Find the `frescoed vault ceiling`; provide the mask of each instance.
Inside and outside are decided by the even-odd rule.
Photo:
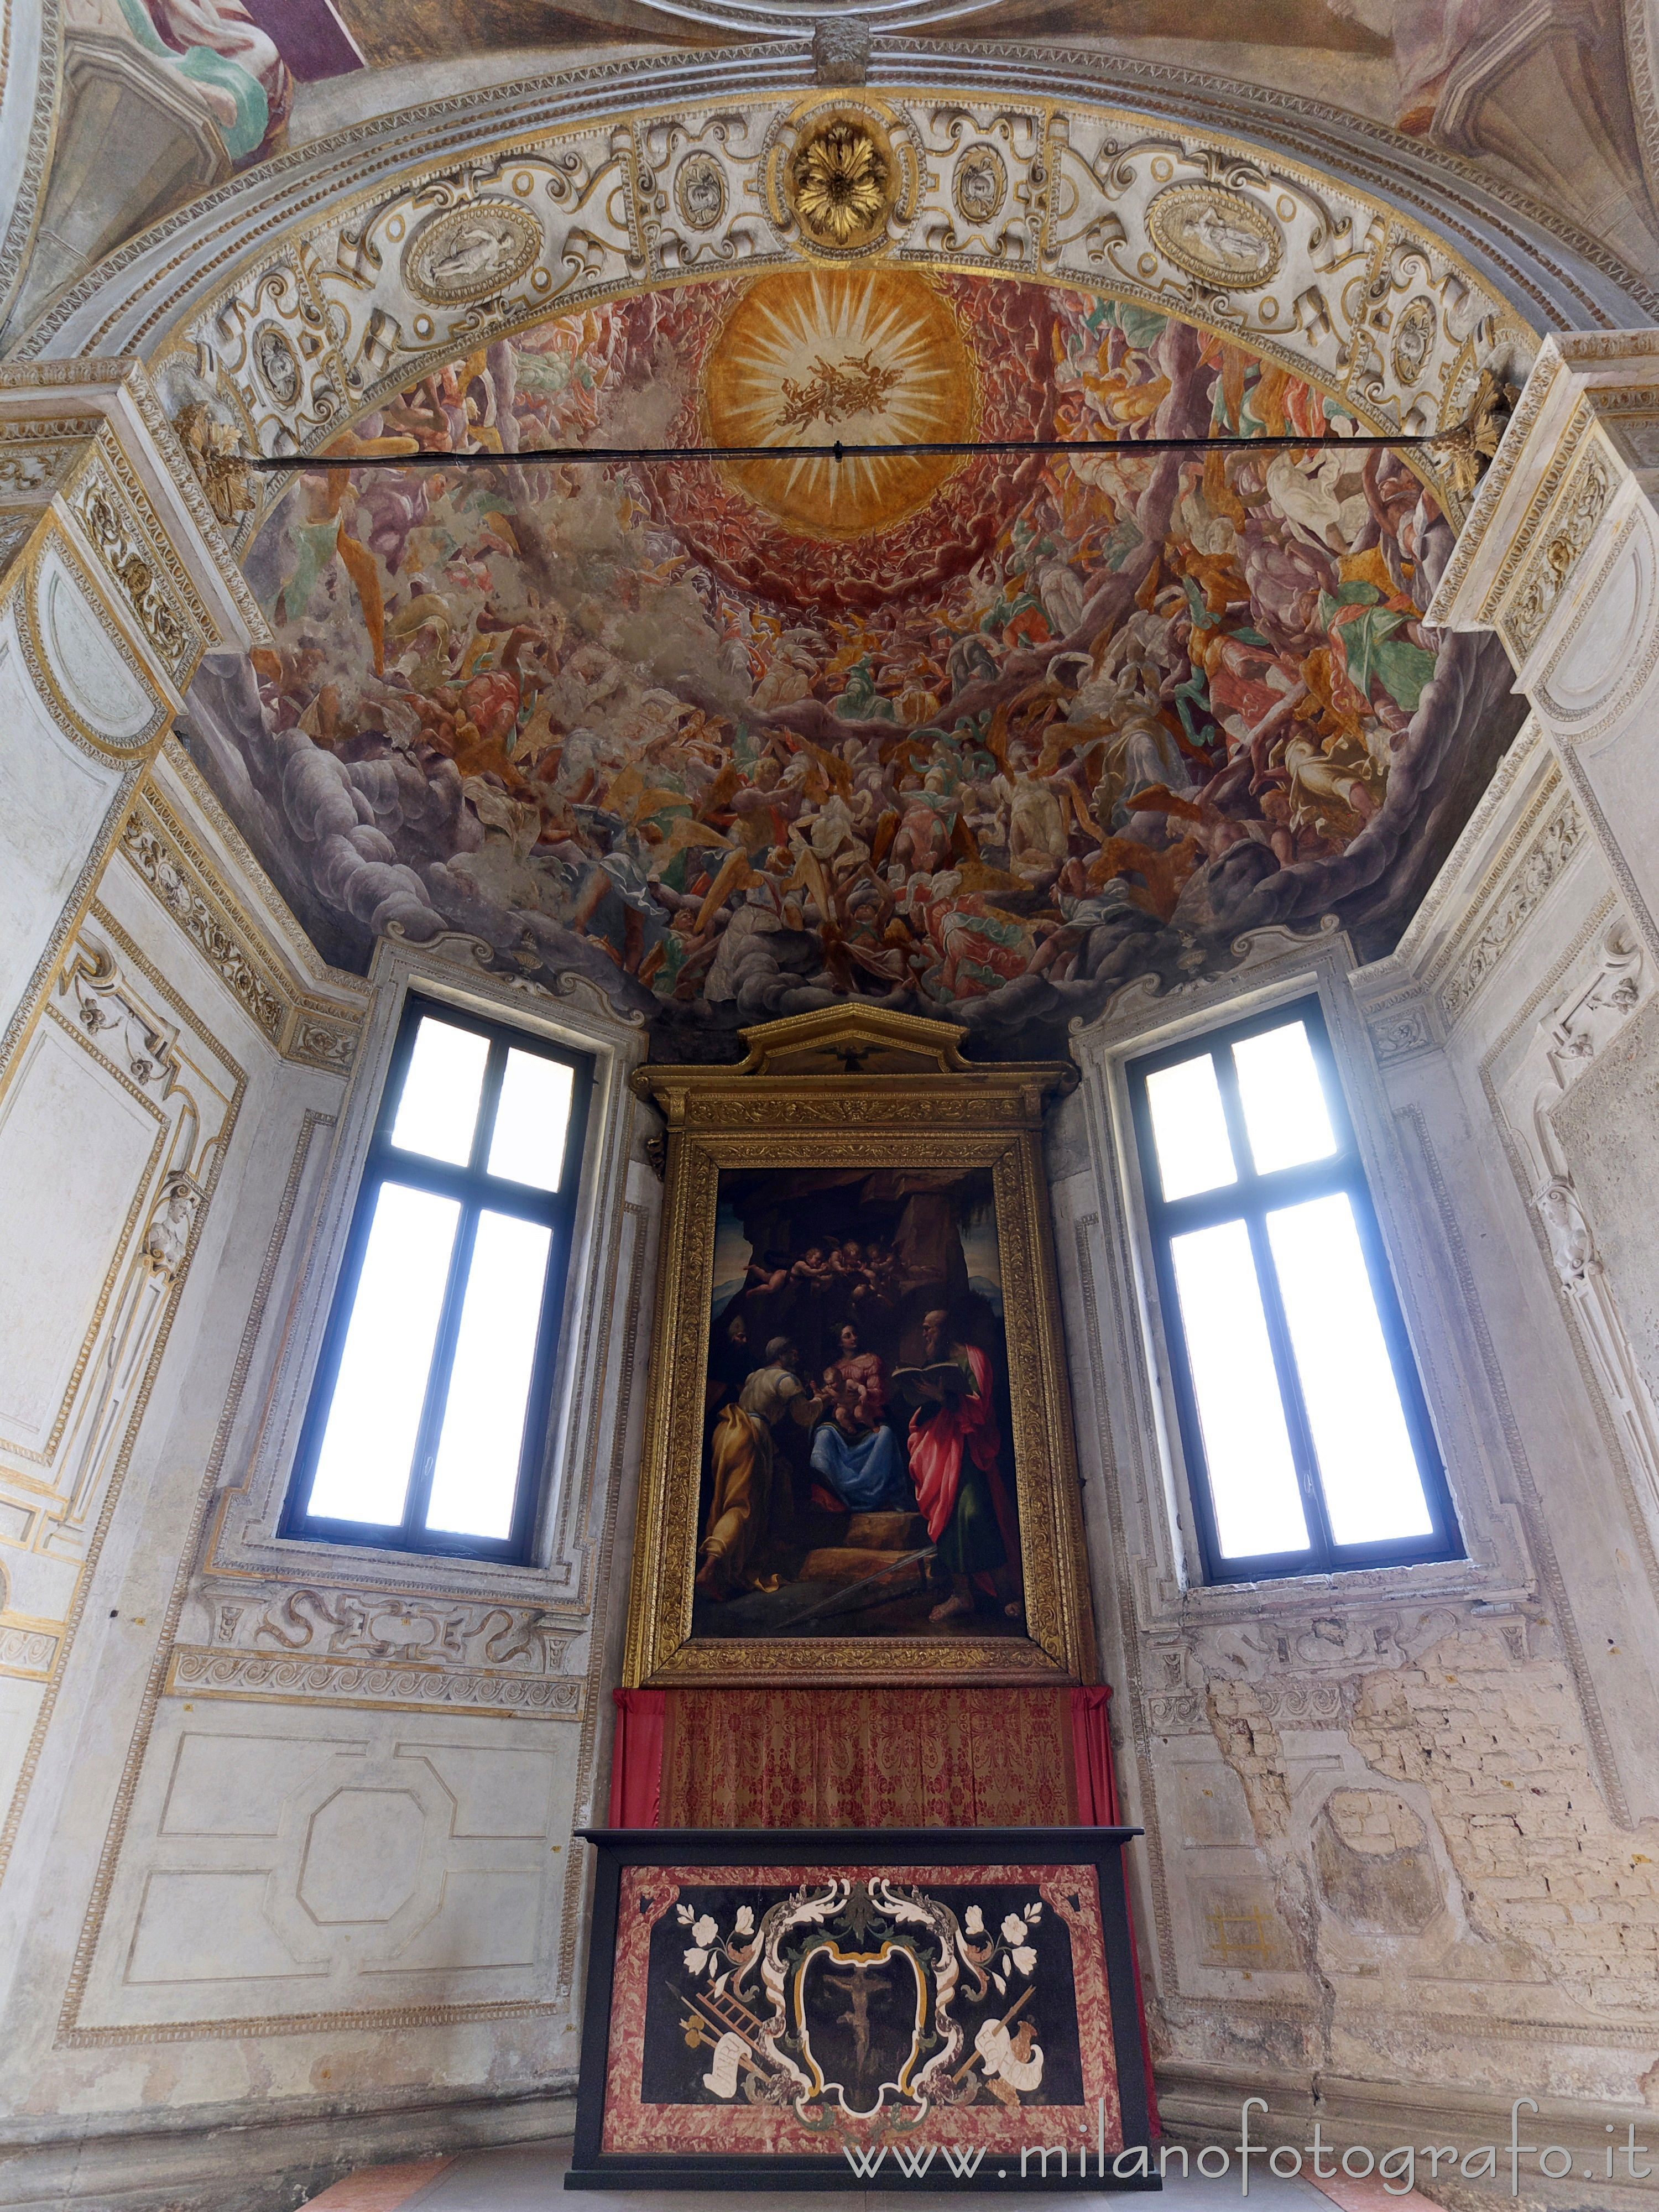
[[[1395,941],[1519,720],[1499,647],[1421,621],[1454,534],[1437,498],[1397,453],[1136,453],[1140,437],[1340,430],[1354,416],[1276,361],[1146,306],[1045,283],[878,264],[781,269],[639,293],[483,343],[386,398],[335,449],[410,457],[407,471],[301,471],[264,522],[246,562],[275,635],[251,660],[207,663],[190,696],[192,749],[322,950],[362,967],[378,933],[472,936],[497,969],[549,981],[578,973],[651,1024],[659,1056],[730,1057],[738,1025],[853,996],[966,1021],[981,1054],[1045,1050],[1135,976],[1172,984],[1230,968],[1245,932],[1339,916],[1367,956]],[[1047,437],[1103,441],[1098,455],[560,465],[535,461],[536,447]],[[500,455],[499,468],[445,468],[459,450]],[[1243,232],[1206,250],[1248,255]]]

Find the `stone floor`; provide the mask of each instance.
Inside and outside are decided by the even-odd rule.
[[[564,2192],[563,2177],[570,2161],[568,2142],[477,2152],[362,2171],[312,2198],[307,2212],[554,2212],[563,2203],[574,2212],[772,2212],[783,2203],[801,2203],[796,2192],[745,2192],[735,2202],[731,2193],[671,2191]],[[1335,2180],[1320,2189],[1307,2180],[1278,2178],[1255,2170],[1250,2179],[1249,2200],[1258,2212],[1324,2212],[1328,2203],[1353,2212],[1439,2212],[1419,2194],[1386,2195],[1378,2181]],[[1237,2172],[1217,2179],[1168,2178],[1160,2197],[1168,2212],[1223,2212],[1240,2193]],[[1000,2190],[940,2192],[929,2199],[943,2212],[991,2212],[994,2206],[1029,2212],[1042,2200],[1036,2192]],[[915,2194],[850,2191],[807,2197],[830,2212],[900,2212]],[[1054,2193],[1069,2212],[1126,2212],[1134,2199],[1123,2194]]]

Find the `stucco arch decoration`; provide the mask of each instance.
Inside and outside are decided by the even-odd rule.
[[[152,362],[176,409],[196,397],[263,454],[313,453],[380,400],[462,351],[541,321],[657,286],[848,258],[1054,283],[1147,306],[1230,337],[1342,399],[1370,427],[1412,432],[1443,428],[1465,411],[1486,359],[1530,353],[1534,332],[1469,262],[1376,199],[1235,139],[1159,125],[1127,108],[828,88],[738,101],[708,100],[471,148],[351,195],[244,264],[163,337]],[[880,138],[895,173],[886,219],[848,254],[811,239],[790,204],[787,177],[796,149],[832,114],[851,116]]]
[[[829,88],[811,89],[809,51],[775,38],[687,61],[620,61],[500,93],[438,100],[265,164],[132,241],[68,292],[20,342],[15,359],[136,352],[152,361],[181,353],[268,451],[308,451],[405,374],[483,329],[510,330],[551,312],[721,267],[778,265],[799,250],[799,237],[777,216],[769,168]],[[1543,210],[1514,205],[1455,163],[1334,112],[1146,63],[1110,65],[1138,104],[1099,104],[1103,58],[985,44],[961,52],[883,36],[872,57],[866,102],[891,118],[916,173],[879,246],[896,259],[1103,286],[1235,330],[1299,373],[1340,391],[1378,427],[1431,427],[1468,392],[1474,354],[1556,323],[1604,320],[1630,282],[1589,240],[1553,238]],[[400,241],[446,198],[511,199],[538,222],[541,248],[504,293],[442,319],[407,287]],[[1222,189],[1231,175],[1285,240],[1270,283],[1221,287],[1176,264],[1146,222],[1162,185],[1188,182]],[[697,147],[717,163],[727,190],[720,221],[694,234],[661,187]],[[988,138],[1009,161],[1008,192],[992,222],[967,224],[954,193],[961,160]],[[291,401],[249,376],[249,344],[262,321],[286,330],[301,370]],[[1418,324],[1432,310],[1437,329],[1425,356]],[[1402,353],[1395,324],[1413,314]]]

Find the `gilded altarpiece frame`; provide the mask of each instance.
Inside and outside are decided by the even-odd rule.
[[[665,1119],[665,1204],[624,1672],[629,1686],[832,1686],[862,1678],[890,1683],[1062,1686],[1094,1681],[1096,1666],[1060,1316],[1051,1248],[1040,1127],[1046,1099],[1074,1079],[1064,1064],[969,1064],[959,1026],[878,1010],[836,1007],[744,1030],[749,1056],[738,1066],[644,1066],[631,1079]],[[978,1194],[975,1235],[987,1240],[998,1304],[995,1389],[1006,1492],[1018,1510],[1013,1567],[975,1578],[1001,1598],[963,1598],[947,1632],[919,1601],[915,1626],[865,1635],[844,1614],[836,1633],[749,1627],[741,1635],[712,1632],[705,1575],[709,1503],[711,1374],[718,1370],[716,1245],[731,1232],[727,1191],[794,1176],[807,1194],[806,1216],[834,1188],[850,1207],[860,1192],[901,1191],[917,1180]],[[925,1389],[926,1360],[953,1353],[989,1396],[988,1361],[936,1338],[883,1387]],[[756,1255],[750,1278],[791,1265],[789,1248]],[[889,1419],[899,1452],[918,1431],[896,1402]],[[935,1577],[927,1596],[951,1591],[933,1547],[920,1571]],[[910,1297],[904,1343],[917,1344],[917,1313],[931,1295]],[[903,1253],[878,1246],[879,1262],[897,1267]],[[794,1271],[814,1265],[814,1243]]]

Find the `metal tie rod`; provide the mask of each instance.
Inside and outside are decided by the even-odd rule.
[[[1066,439],[814,444],[779,446],[631,447],[559,447],[529,448],[513,453],[419,452],[409,454],[245,456],[248,467],[264,471],[306,471],[327,468],[407,470],[567,464],[610,465],[635,463],[830,460],[837,465],[851,459],[918,457],[969,457],[983,454],[1115,453],[1126,458],[1172,452],[1401,448],[1454,442],[1466,435],[1468,425],[1430,434],[1301,436],[1291,434],[1161,437],[1115,441]]]

